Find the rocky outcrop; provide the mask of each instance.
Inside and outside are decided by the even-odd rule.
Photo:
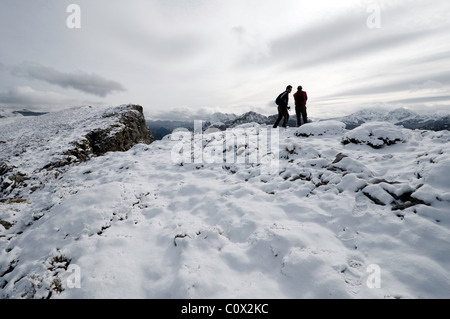
[[[138,143],[150,144],[155,140],[147,125],[144,117],[142,105],[129,105],[128,106],[119,108],[114,112],[105,114],[105,117],[115,116],[119,119],[117,123],[105,129],[97,129],[86,134],[85,139],[74,143],[75,148],[67,151],[66,155],[75,157],[79,162],[83,162],[90,156],[101,156],[108,152],[121,152],[126,151]]]
[[[90,157],[101,156],[108,152],[123,152],[128,150],[138,143],[151,144],[154,138],[146,123],[142,105],[125,105],[105,109],[90,107],[83,107],[66,110],[31,119],[24,119],[11,123],[9,127],[4,127],[4,132],[13,132],[17,130],[17,134],[5,134],[5,141],[0,142],[0,196],[0,202],[19,196],[18,191],[26,188],[31,192],[42,186],[37,175],[59,175],[66,166],[87,161]]]
[[[129,110],[121,114],[119,118],[119,123],[123,124],[122,128],[112,136],[109,136],[109,132],[103,132],[100,134],[97,132],[91,132],[87,138],[90,139],[93,146],[93,151],[95,155],[101,155],[107,152],[115,152],[126,151],[135,145],[139,143],[149,144],[153,142],[154,138],[145,121],[142,106],[138,105],[128,105]]]

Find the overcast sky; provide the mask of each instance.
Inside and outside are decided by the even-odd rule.
[[[276,113],[275,98],[289,84],[295,87],[302,85],[309,95],[308,111],[311,117],[322,118],[345,115],[369,107],[391,108],[406,107],[419,112],[450,111],[450,0],[401,0],[397,1],[363,0],[334,1],[328,0],[303,1],[299,0],[143,0],[117,1],[95,0],[0,0],[0,108],[54,111],[78,105],[118,105],[132,103],[143,105],[147,119],[178,119],[184,117],[199,118],[205,114],[217,112],[241,114],[252,110],[267,115]],[[80,7],[80,19],[67,9],[71,3]],[[81,28],[69,28],[78,21]]]

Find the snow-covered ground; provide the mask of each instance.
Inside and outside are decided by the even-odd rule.
[[[351,131],[346,130],[344,124],[336,121],[325,121],[294,128],[272,130],[269,125],[244,124],[230,131],[198,135],[180,140],[180,136],[169,136],[150,145],[139,144],[126,152],[108,153],[81,163],[38,173],[43,182],[39,188],[0,204],[0,298],[343,298],[450,298],[450,132],[412,131],[386,123],[369,123]],[[15,143],[27,149],[35,147],[36,158],[16,158],[29,175],[42,156],[32,138],[23,139],[23,133],[35,129],[36,139],[57,154],[68,142],[34,119],[17,118],[0,124],[0,151]],[[226,152],[210,160],[211,151],[222,149]],[[269,146],[253,142],[263,141],[271,135]],[[238,136],[231,147],[227,143],[233,134]],[[180,146],[194,154],[181,155]],[[68,127],[72,135],[82,130]],[[197,148],[200,144],[204,155],[200,158]],[[243,164],[237,158],[246,155]]]

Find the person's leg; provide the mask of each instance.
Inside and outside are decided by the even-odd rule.
[[[301,119],[300,121],[301,112],[299,106],[296,106],[295,110],[296,112],[297,123],[297,127],[300,127],[301,125]]]
[[[307,112],[306,105],[302,106],[302,115],[304,123],[305,124],[309,123],[308,122],[307,117]]]
[[[285,109],[284,112],[284,118],[283,127],[287,128],[286,127],[289,120],[289,114],[287,109]]]
[[[278,107],[278,117],[273,127],[273,128],[277,128],[283,116],[283,115],[281,111],[280,107]]]

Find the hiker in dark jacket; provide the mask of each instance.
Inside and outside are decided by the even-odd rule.
[[[298,91],[294,94],[295,104],[295,108],[297,119],[297,126],[300,127],[301,125],[301,121],[300,117],[302,116],[304,124],[308,123],[307,118],[307,112],[306,103],[308,99],[307,93],[303,90],[302,86],[298,86]]]
[[[282,118],[284,118],[283,125],[281,126],[286,128],[289,118],[289,114],[288,110],[289,110],[288,104],[289,100],[289,94],[292,90],[292,86],[290,85],[289,84],[284,92],[280,94],[276,100],[278,107],[278,117],[273,127],[273,128],[277,128]]]

